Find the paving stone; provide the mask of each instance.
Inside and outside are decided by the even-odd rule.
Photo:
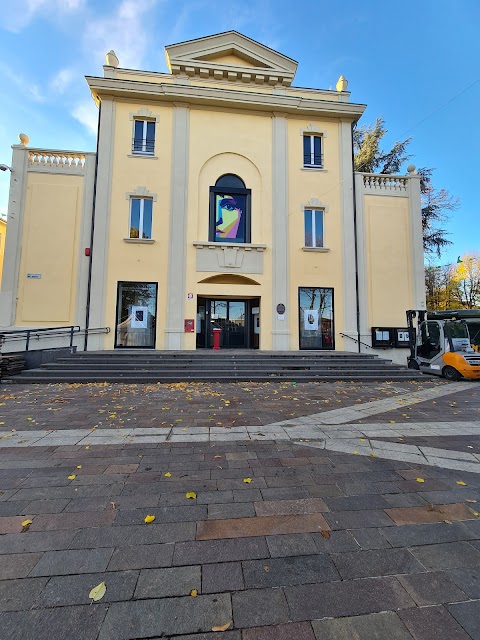
[[[315,533],[311,534],[318,552],[338,553],[352,551],[359,551],[360,548],[353,535],[356,531],[350,532],[343,530],[329,531],[330,537],[326,539],[321,533]]]
[[[349,511],[325,513],[325,518],[333,530],[342,529],[351,529],[377,527],[383,527],[394,526],[394,522],[382,511],[371,510],[366,512]]]
[[[343,579],[361,578],[411,573],[422,571],[423,567],[407,549],[382,549],[376,550],[361,551],[350,553],[333,554],[332,558]]]
[[[36,603],[36,607],[62,607],[70,605],[91,604],[89,596],[91,589],[102,582],[106,583],[106,594],[102,599],[102,603],[129,600],[133,597],[139,571],[118,571],[120,572],[72,575],[51,577]]]
[[[465,567],[460,569],[455,569],[447,571],[448,576],[453,580],[456,585],[472,599],[480,599],[480,567]]]
[[[291,534],[289,535],[284,535],[268,536],[266,539],[270,553],[273,558],[277,557],[298,556],[313,554],[317,554],[318,550],[313,539],[312,534]]]
[[[313,583],[319,583],[336,580],[340,577],[330,557],[326,554],[318,554],[316,555],[298,556],[258,561],[259,560],[247,561],[242,562],[245,584],[247,588],[262,588]]]
[[[244,628],[271,625],[276,625],[289,622],[289,613],[286,599],[281,589],[256,589],[243,591],[232,593],[232,602],[235,627],[239,628]]]
[[[343,491],[335,484],[314,484],[316,485],[306,487],[305,489],[308,490],[308,494],[312,497],[325,497],[332,496],[330,497],[340,496],[344,495]]]
[[[425,477],[420,474],[419,477],[424,477],[425,483],[418,483],[414,480],[399,481],[396,483],[399,488],[402,492],[425,492],[445,490],[449,488],[447,484],[440,480],[432,479]]]
[[[351,616],[397,609],[414,606],[414,602],[396,579],[392,577],[379,577],[312,585],[303,585],[284,588],[291,615],[293,621],[306,621],[328,617],[336,617]]]
[[[233,491],[229,490],[227,491],[217,491],[203,492],[197,496],[197,504],[227,504],[232,502]],[[182,493],[183,498],[186,497]]]
[[[208,507],[208,519],[212,520],[217,519],[237,518],[248,517],[255,517],[255,510],[252,502],[246,502],[244,503],[222,504],[210,504]]]
[[[122,603],[115,603],[110,606],[99,635],[98,640],[127,640],[147,637],[176,635],[211,631],[213,626],[225,624],[232,619],[232,612],[230,596],[226,594],[200,595],[195,598],[190,597],[144,600]]]
[[[129,474],[133,473],[138,469],[139,465],[137,464],[118,464],[116,465],[109,465],[105,470],[104,474]]]
[[[107,607],[99,603],[94,605],[14,612],[2,614],[0,621],[3,637],[7,640],[50,640],[54,638],[58,640],[96,640],[107,610]]]
[[[5,580],[9,579],[22,578],[26,577],[41,557],[41,553],[29,553],[27,554],[0,555],[0,580]]]
[[[29,503],[22,509],[21,513],[34,515],[37,514],[56,514],[61,513],[70,502],[70,499],[64,498],[66,499],[44,500],[36,500]]]
[[[422,493],[422,497],[429,503],[436,504],[441,504],[458,503],[467,499],[480,501],[480,491],[473,489],[473,490],[468,487],[464,487],[460,490],[438,491],[434,491]]]
[[[453,543],[435,544],[424,546],[417,546],[412,548],[412,552],[415,556],[427,569],[434,570],[442,570],[466,567],[480,566],[480,551],[476,550],[467,542],[451,542]]]
[[[377,495],[401,493],[401,491],[395,482],[380,482],[362,481],[358,480],[355,482],[346,482],[344,486],[345,492],[348,496],[361,495]]]
[[[277,625],[273,626],[252,628],[243,630],[242,635],[243,640],[316,640],[310,623],[289,623],[291,624]]]
[[[169,544],[159,544],[141,545],[122,547],[115,549],[108,565],[108,571],[114,571],[132,569],[154,568],[171,566],[174,550],[174,543]]]
[[[177,566],[184,565],[204,564],[252,559],[265,558],[269,558],[269,553],[265,538],[261,537],[253,537],[249,538],[230,539],[206,541],[181,542],[176,544],[173,560],[173,564]]]
[[[455,522],[452,524],[442,523],[415,525],[411,525],[383,528],[381,532],[392,546],[399,547],[414,546],[474,539],[475,535],[464,522]]]
[[[100,512],[89,512],[67,513],[43,515],[39,515],[34,518],[29,530],[34,531],[51,531],[67,529],[78,529],[84,527],[90,527],[94,528],[111,525],[114,520],[117,513],[113,510]]]
[[[26,533],[10,534],[0,536],[0,554],[31,552],[58,550],[68,548],[76,533],[75,531],[36,532],[30,531]]]
[[[415,640],[453,640],[469,640],[469,636],[443,606],[400,610],[399,616]]]
[[[276,516],[249,518],[244,518],[199,522],[197,526],[197,540],[207,540],[231,538],[296,533],[304,533],[322,530],[328,530],[329,526],[321,514],[307,514],[294,516]]]
[[[0,517],[0,534],[4,534],[20,532],[22,531],[22,527],[21,523],[25,520],[25,516],[8,516],[4,517]]]
[[[30,609],[35,605],[40,593],[48,581],[48,578],[27,578],[19,580],[0,580],[0,612],[26,610]]]
[[[216,631],[212,633],[205,633],[176,636],[171,640],[219,640],[219,635]],[[241,640],[241,631],[227,631],[222,633],[221,640]],[[165,640],[165,637],[160,638],[158,637],[151,640]]]
[[[269,500],[273,501],[280,500],[290,500],[301,499],[310,497],[309,487],[304,487],[298,486],[300,487],[272,488],[262,488],[260,491],[264,500]],[[235,496],[236,492],[234,492]]]
[[[202,567],[202,593],[218,593],[226,591],[236,591],[245,589],[241,563],[239,562],[225,562],[227,563],[207,564]]]
[[[392,507],[396,508],[399,507],[406,507],[425,506],[427,500],[428,503],[428,498],[426,498],[426,494],[406,493],[400,493],[398,494],[387,494],[383,496],[391,508]]]
[[[156,519],[155,521],[156,525],[163,523],[186,522],[194,522],[207,518],[207,510],[206,506],[196,505],[192,499],[191,504],[179,507],[155,507],[148,510],[148,515],[154,515]],[[145,509],[137,509],[131,511],[121,510],[117,510],[114,524],[116,526],[120,526],[142,524],[146,515]],[[184,501],[187,502],[184,494]]]
[[[135,591],[135,598],[161,598],[175,596],[187,596],[194,589],[201,593],[201,570],[200,566],[189,566],[187,567],[182,567],[151,569],[145,569],[141,570],[137,585]]]
[[[305,499],[289,500],[255,502],[255,509],[257,516],[294,515],[318,513],[324,511],[328,511],[328,507],[322,499],[318,498],[309,498]]]
[[[241,491],[237,490],[233,490],[233,498],[234,502],[247,502],[262,501],[262,493],[260,489],[246,489]]]
[[[435,572],[421,573],[409,575],[398,576],[399,580],[410,595],[419,606],[440,604],[456,602],[468,599],[464,592],[459,589],[451,578],[444,572]]]
[[[354,539],[363,550],[386,549],[391,548],[391,545],[383,534],[383,531],[390,529],[369,528],[365,529],[357,529],[350,531]]]
[[[84,549],[99,547],[112,547],[174,542],[194,540],[195,536],[196,526],[194,522],[186,522],[182,523],[165,523],[159,524],[123,526],[92,529],[83,529],[77,532],[69,548]]]
[[[65,575],[77,573],[92,573],[105,571],[114,549],[102,549],[53,551],[49,551],[45,553],[30,573],[31,576],[46,576]]]
[[[312,625],[318,640],[385,640],[411,640],[411,636],[403,623],[397,614],[392,612],[384,612],[358,616],[341,618],[333,620],[316,620],[312,622]]]
[[[0,503],[0,516],[4,517],[7,516],[15,516],[23,513],[26,507],[29,503],[29,501],[5,501]],[[30,511],[29,513],[34,513],[34,511]]]
[[[453,521],[474,519],[475,517],[465,504],[461,503],[454,504],[438,505],[434,508],[430,506],[418,507],[396,508],[385,509],[385,513],[398,525],[439,522],[443,522],[446,520]]]
[[[380,495],[372,495],[370,496],[336,497],[328,497],[325,501],[330,511],[334,512],[345,511],[375,510],[387,508],[391,505]]]
[[[448,605],[447,608],[450,613],[470,635],[473,640],[480,640],[480,600],[473,601]]]

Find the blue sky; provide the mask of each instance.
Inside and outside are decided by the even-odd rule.
[[[369,105],[362,122],[371,122],[383,114],[389,130],[386,146],[401,137],[414,136],[410,148],[415,165],[435,167],[434,184],[460,198],[461,206],[446,225],[454,246],[443,255],[442,263],[453,262],[459,254],[480,249],[480,211],[476,189],[479,181],[480,115],[480,39],[478,35],[480,4],[477,0],[407,0],[397,3],[374,0],[298,0],[294,2],[282,0],[175,0],[2,0],[0,12],[0,163],[10,163],[12,145],[21,131],[29,134],[31,146],[56,149],[95,150],[96,112],[83,75],[101,75],[105,52],[113,48],[120,60],[120,66],[165,71],[164,45],[231,29],[235,29],[299,61],[295,85],[330,89],[342,73],[349,81],[351,100]],[[9,174],[0,172],[0,215],[7,212]]]

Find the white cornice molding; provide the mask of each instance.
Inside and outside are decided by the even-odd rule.
[[[143,186],[138,186],[134,191],[125,193],[125,198],[128,200],[135,197],[146,198],[151,198],[155,203],[157,200],[157,194],[150,192],[147,188]]]
[[[221,89],[213,87],[192,86],[170,83],[147,83],[136,81],[105,78],[87,76],[86,79],[94,98],[110,98],[114,97],[148,99],[159,102],[179,102],[202,105],[207,104],[215,106],[252,110],[279,111],[309,115],[316,114],[333,117],[340,117],[350,121],[356,121],[364,112],[366,105],[293,96],[259,93],[237,89]]]
[[[137,112],[129,114],[129,118],[132,122],[135,119],[146,119],[154,121],[158,123],[160,120],[160,116],[152,113],[148,108],[142,106]]]

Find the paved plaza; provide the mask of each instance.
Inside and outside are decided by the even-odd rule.
[[[450,383],[428,377],[417,381],[356,383],[319,383],[123,385],[2,385],[0,389],[0,640],[131,640],[145,638],[187,640],[407,640],[480,639],[480,385],[468,382]],[[106,592],[97,602],[89,598],[92,588],[105,582]]]

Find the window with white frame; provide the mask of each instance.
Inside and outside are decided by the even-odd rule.
[[[150,198],[138,198],[132,197],[130,200],[130,213],[129,238],[145,239],[152,239],[152,206],[153,200]]]
[[[154,155],[155,137],[155,121],[151,120],[135,119],[134,122],[133,143],[132,152],[138,154]]]
[[[304,167],[315,167],[319,168],[323,166],[322,143],[322,136],[319,135],[303,134],[303,145]]]
[[[304,210],[305,247],[316,248],[324,248],[324,209],[313,209],[309,208]]]

